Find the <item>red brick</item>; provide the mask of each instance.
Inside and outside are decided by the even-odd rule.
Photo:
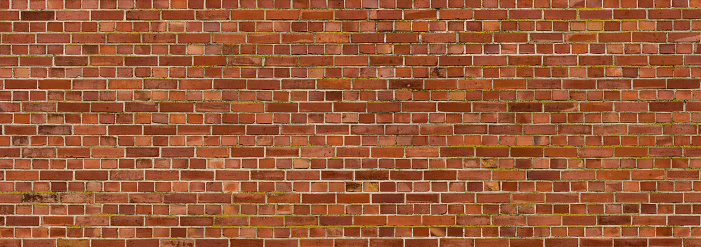
[[[227,1],[0,1],[0,78],[0,124],[0,169],[0,212],[6,225],[1,246],[416,246],[695,246],[699,219],[693,203],[701,201],[696,184],[701,151],[698,135],[700,70],[697,1],[654,2],[606,1]]]

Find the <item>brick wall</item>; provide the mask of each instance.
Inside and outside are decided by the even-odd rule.
[[[701,61],[701,1],[695,0],[247,0],[0,0],[0,176],[0,246],[412,246],[701,246],[701,185],[700,181]]]

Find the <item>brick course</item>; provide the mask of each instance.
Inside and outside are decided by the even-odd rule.
[[[177,0],[0,0],[0,242],[1,246],[557,246],[701,246],[701,139],[698,135],[701,116],[701,0]]]

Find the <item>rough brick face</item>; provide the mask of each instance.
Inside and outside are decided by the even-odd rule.
[[[427,246],[701,246],[701,128],[701,1],[697,0],[112,0],[0,0],[0,246]]]

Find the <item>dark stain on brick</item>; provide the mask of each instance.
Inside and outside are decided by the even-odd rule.
[[[26,193],[28,194],[23,194],[22,201],[24,203],[54,203],[58,202],[58,196],[57,194],[39,193]]]

